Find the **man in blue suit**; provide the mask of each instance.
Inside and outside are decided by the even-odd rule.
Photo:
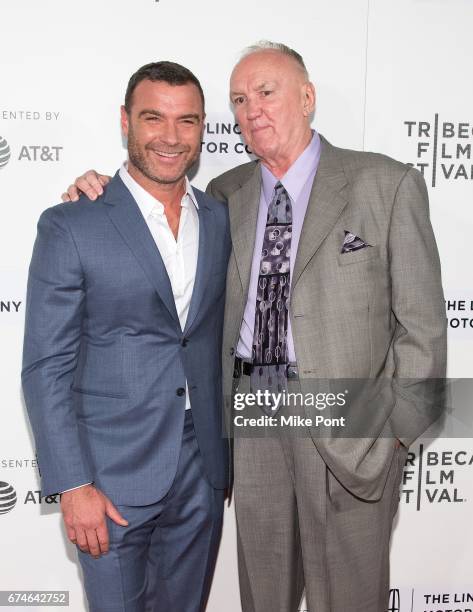
[[[204,123],[204,98],[199,81],[188,69],[170,62],[159,62],[141,67],[130,79],[121,116],[122,131],[128,140],[128,162],[118,171],[98,204],[83,196],[79,202],[52,207],[41,215],[29,275],[22,381],[26,403],[35,437],[44,495],[62,493],[61,505],[68,538],[77,544],[91,612],[198,611],[205,607],[222,525],[224,491],[228,484],[228,447],[222,432],[221,389],[221,352],[225,278],[230,248],[229,225],[225,206],[191,186],[185,174],[198,158]]]

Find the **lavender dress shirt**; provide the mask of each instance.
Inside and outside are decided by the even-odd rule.
[[[262,247],[269,205],[273,195],[275,184],[280,180],[290,197],[292,205],[292,235],[290,264],[291,280],[304,218],[308,204],[311,190],[319,162],[321,149],[320,137],[314,130],[312,139],[309,144],[281,179],[278,179],[261,163],[262,182],[255,241],[247,302],[245,308],[237,349],[237,355],[246,360],[251,360],[254,330],[256,298]],[[290,319],[288,325],[288,350],[290,363],[295,363],[296,359]]]

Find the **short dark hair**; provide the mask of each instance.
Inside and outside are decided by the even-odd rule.
[[[154,82],[159,81],[178,86],[190,83],[194,84],[197,88],[201,97],[203,110],[205,110],[205,100],[203,91],[200,83],[197,77],[188,69],[180,64],[168,61],[160,61],[158,62],[150,63],[143,66],[134,73],[129,80],[126,92],[124,105],[127,113],[130,113],[133,93],[137,85],[144,80],[149,80]]]

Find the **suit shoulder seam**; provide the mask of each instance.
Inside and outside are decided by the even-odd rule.
[[[388,233],[389,235],[391,228],[392,224],[392,220],[396,203],[398,197],[399,191],[407,175],[414,169],[411,167],[406,165],[406,169],[401,176],[395,190],[392,202],[390,214],[389,218]]]

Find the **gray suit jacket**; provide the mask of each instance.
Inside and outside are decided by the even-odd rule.
[[[228,447],[222,435],[221,352],[225,280],[230,244],[227,208],[197,189],[199,225],[199,251],[194,289],[185,329],[181,329],[169,278],[157,247],[137,205],[117,174],[97,203],[86,199],[50,208],[41,215],[29,274],[22,378],[26,403],[35,437],[44,495],[53,494],[93,480],[116,504],[145,505],[156,502],[167,492],[177,471],[184,420],[186,379],[188,384],[194,425],[208,480],[216,489],[228,486]]]
[[[304,222],[292,278],[290,314],[302,391],[314,390],[314,380],[370,380],[368,400],[354,401],[349,413],[357,421],[356,436],[321,433],[313,428],[311,434],[328,467],[347,488],[364,499],[376,499],[381,495],[394,451],[393,437],[398,437],[407,446],[430,426],[442,410],[442,386],[446,365],[446,323],[438,253],[429,218],[427,189],[418,171],[385,156],[336,148],[322,138],[322,153]],[[231,396],[233,361],[248,291],[261,183],[260,162],[250,162],[223,174],[209,183],[208,192],[216,198],[228,202],[233,246],[228,269],[223,350],[224,395]],[[370,246],[348,253],[341,253],[346,230],[354,233]]]

